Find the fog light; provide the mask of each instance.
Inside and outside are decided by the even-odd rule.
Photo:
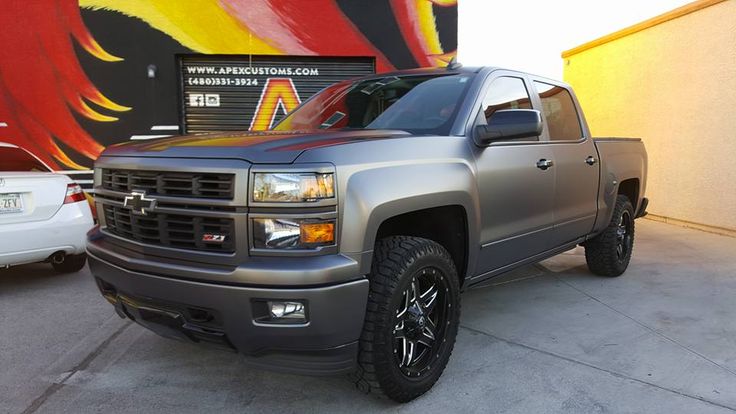
[[[271,319],[288,319],[292,320],[299,319],[304,320],[306,319],[304,303],[291,301],[269,301],[268,306]]]

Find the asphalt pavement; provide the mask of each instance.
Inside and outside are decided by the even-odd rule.
[[[645,220],[638,220],[634,257],[627,273],[619,278],[601,278],[588,273],[580,248],[533,266],[529,266],[463,295],[463,313],[456,348],[444,375],[429,393],[410,403],[401,405],[357,391],[346,377],[307,377],[274,373],[249,367],[239,355],[161,338],[117,316],[110,305],[100,296],[87,269],[74,274],[56,275],[48,265],[38,264],[0,270],[0,413],[118,413],[275,412],[284,413],[373,412],[556,413],[728,413],[736,409],[736,239]]]

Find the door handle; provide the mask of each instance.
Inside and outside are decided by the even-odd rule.
[[[546,170],[554,165],[553,160],[541,159],[536,163],[536,167],[542,170]]]
[[[592,156],[588,156],[585,161],[587,164],[592,166],[593,165],[597,162],[596,158]]]

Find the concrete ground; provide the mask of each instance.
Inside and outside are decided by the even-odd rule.
[[[464,294],[462,323],[454,353],[442,378],[428,394],[404,406],[358,392],[346,378],[313,378],[272,373],[247,367],[237,355],[164,339],[117,317],[96,290],[87,270],[72,275],[56,276],[44,265],[23,266],[0,272],[0,412],[21,413],[152,412],[162,413],[215,412],[368,412],[387,410],[396,412],[537,413],[547,412],[686,413],[736,412],[736,239],[639,219],[634,258],[625,276],[613,279],[597,277],[587,272],[581,250],[572,251]]]

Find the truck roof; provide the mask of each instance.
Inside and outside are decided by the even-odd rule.
[[[410,74],[414,75],[450,73],[456,74],[460,74],[464,73],[468,74],[489,73],[498,70],[503,70],[512,72],[521,73],[551,82],[551,83],[568,86],[567,84],[559,80],[553,79],[538,75],[513,69],[494,66],[460,66],[451,69],[447,67],[434,67],[410,69],[379,73],[365,76],[361,79],[366,79],[381,78],[396,75],[405,75]]]

